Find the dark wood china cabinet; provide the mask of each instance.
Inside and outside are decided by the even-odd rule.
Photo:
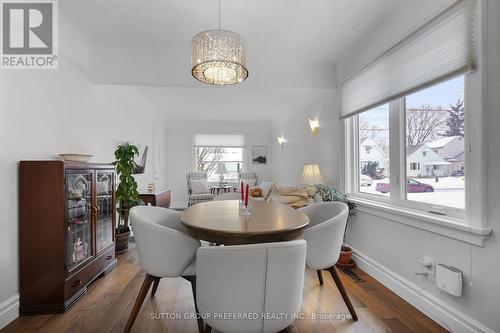
[[[20,243],[20,314],[51,313],[65,311],[85,293],[88,285],[97,278],[112,269],[117,263],[115,256],[115,173],[114,166],[110,164],[78,163],[69,163],[61,161],[20,161],[20,223],[19,227]]]

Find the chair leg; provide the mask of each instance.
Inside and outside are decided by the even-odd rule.
[[[357,315],[353,306],[350,300],[347,292],[341,280],[335,267],[336,266],[331,266],[328,270],[332,276],[333,279],[345,303],[348,308],[351,315],[354,320],[357,321],[358,319]]]
[[[323,280],[322,271],[320,270],[315,271],[317,272],[318,280],[319,278],[320,285],[323,285]]]
[[[140,290],[128,319],[123,333],[128,333],[131,329],[140,310],[140,309],[152,283],[159,278],[146,274]]]
[[[160,281],[161,278],[155,278],[153,284],[152,290],[151,292],[151,296],[152,298],[155,294],[158,288]]]
[[[205,331],[203,332],[208,333],[212,333],[212,329],[209,325],[205,325]]]
[[[196,299],[196,276],[182,276],[182,278],[183,278],[191,283],[195,307],[195,309],[197,316],[197,320],[199,332],[201,333],[205,332],[205,329],[203,321],[200,317]]]

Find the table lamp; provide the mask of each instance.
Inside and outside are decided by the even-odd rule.
[[[216,173],[219,174],[219,181],[221,185],[224,183],[224,174],[227,174],[227,170],[225,164],[223,163],[218,163],[217,170],[216,168]]]
[[[318,184],[324,184],[324,181],[320,171],[319,165],[315,164],[308,164],[304,166],[303,173],[301,179],[301,183],[305,185],[312,186]],[[314,189],[308,188],[308,194],[313,202],[320,202],[319,197],[315,188]]]
[[[324,183],[324,181],[320,171],[319,165],[315,164],[306,164],[303,169],[303,173],[301,177],[301,183],[307,185],[325,184]]]

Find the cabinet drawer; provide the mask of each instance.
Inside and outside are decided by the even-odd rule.
[[[69,278],[65,282],[65,298],[67,299],[75,294],[77,291],[86,286],[96,278],[97,278],[99,274],[105,270],[105,268],[115,260],[115,250],[114,245],[101,254],[94,260],[75,274]]]

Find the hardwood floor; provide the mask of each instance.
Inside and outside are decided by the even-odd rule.
[[[330,319],[311,320],[312,314],[349,314],[334,283],[330,274],[323,274],[324,285],[320,287],[316,271],[306,270],[303,305],[303,312],[308,314],[309,318],[305,320],[296,320],[288,330],[289,333],[303,332],[320,333],[325,332],[354,333],[376,332],[413,333],[445,332],[447,331],[393,293],[361,270],[357,269],[357,273],[367,282],[355,283],[342,273],[339,273],[359,317],[359,321]],[[122,332],[145,275],[141,270],[134,244],[131,244],[129,251],[125,254],[118,256],[119,265],[105,277],[97,280],[90,286],[86,295],[64,314],[56,315],[44,315],[20,317],[4,328],[1,332]],[[197,332],[197,323],[195,319],[170,319],[161,313],[178,313],[182,316],[186,313],[194,313],[194,306],[191,288],[186,280],[178,279],[163,279],[154,298],[148,294],[131,332],[181,332],[192,333]]]

